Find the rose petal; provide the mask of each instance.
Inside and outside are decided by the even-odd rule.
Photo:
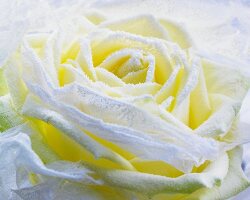
[[[46,122],[51,124],[60,130],[66,135],[76,142],[77,143],[78,143],[84,147],[92,153],[97,158],[105,158],[118,163],[127,169],[133,169],[132,165],[126,160],[119,155],[98,143],[81,130],[76,126],[65,119],[64,117],[57,113],[52,110],[47,109],[42,107],[31,98],[33,97],[28,97],[25,105],[24,106],[23,113],[31,117],[42,120]]]
[[[212,188],[215,185],[219,185],[226,175],[229,163],[227,154],[224,154],[219,158],[208,166],[203,173],[195,173],[182,175],[177,178],[170,178],[162,176],[143,173],[138,172],[134,172],[122,170],[107,170],[97,167],[89,165],[85,166],[93,170],[102,177],[106,184],[116,187],[123,188],[133,191],[141,193],[147,196],[153,196],[160,193],[190,193],[204,187]]]
[[[195,46],[194,42],[191,38],[190,35],[186,29],[184,24],[177,23],[170,20],[162,19],[160,19],[160,24],[167,29],[170,39],[177,43],[183,48],[185,49],[190,47],[194,47]]]
[[[206,188],[199,190],[186,198],[183,199],[188,200],[199,199],[204,200],[225,199],[229,198],[237,194],[245,189],[250,186],[250,182],[249,181],[242,170],[241,166],[242,160],[241,161],[242,155],[242,150],[239,146],[228,153],[229,159],[229,168],[227,174],[225,178],[220,186],[216,186],[212,188],[208,189]]]
[[[168,39],[168,33],[154,17],[150,15],[139,15],[139,16],[123,19],[122,20],[108,21],[101,24],[100,23],[100,27],[104,27],[110,29],[114,31],[123,31],[143,36],[148,37],[154,37],[164,39]]]
[[[0,99],[0,132],[4,131],[8,129],[18,125],[24,122],[23,117],[22,117],[19,115],[18,115],[17,111],[15,111],[11,102],[11,99],[9,95],[5,95],[7,96],[1,96]]]

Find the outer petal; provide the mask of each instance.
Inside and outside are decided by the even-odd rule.
[[[115,31],[123,31],[132,33],[147,37],[155,37],[163,39],[169,39],[167,29],[166,31],[157,20],[153,16],[149,15],[141,15],[134,17],[116,21],[111,21],[105,22],[100,25],[100,27],[105,27]]]
[[[98,184],[101,183],[97,180],[94,180],[89,174],[91,173],[90,170],[82,168],[82,170],[75,170],[71,167],[72,171],[64,171],[56,169],[52,169],[45,166],[37,155],[32,149],[30,140],[28,135],[20,132],[23,129],[20,127],[16,127],[5,132],[0,135],[0,161],[1,165],[0,170],[0,191],[2,199],[11,199],[17,197],[13,194],[12,190],[22,187],[32,186],[29,177],[31,172],[47,176],[58,177],[74,181],[82,181],[86,183]]]
[[[237,115],[241,105],[241,103],[233,100],[232,99],[227,97],[227,96],[216,94],[211,94],[210,96],[213,112],[207,120],[202,124],[194,131],[195,133],[200,135],[214,137],[219,136],[221,137],[225,135],[231,128],[234,121],[237,117]],[[220,120],[223,119],[223,121]]]
[[[236,148],[232,150],[228,153],[229,159],[229,167],[227,175],[223,181],[222,182],[221,186],[216,186],[210,189],[202,189],[194,193],[190,196],[186,198],[183,199],[187,200],[197,200],[195,199],[204,200],[216,200],[214,199],[223,200],[229,198],[237,194],[245,189],[250,186],[250,182],[249,181],[242,170],[241,166],[242,160],[242,150],[240,147],[236,147]]]
[[[188,33],[186,29],[185,31],[184,24],[179,24],[169,20],[164,19],[160,19],[160,22],[162,26],[166,28],[168,32],[171,39],[172,40],[178,44],[183,48],[185,49],[190,47],[194,46],[194,43]]]
[[[5,77],[4,78],[4,73],[2,68],[0,68],[0,96],[5,95],[8,91],[8,90]]]
[[[182,132],[170,124],[164,123],[159,127],[155,126],[160,122],[157,122],[156,118],[152,117],[147,113],[135,108],[121,102],[113,102],[116,104],[127,107],[131,110],[133,108],[133,112],[135,115],[130,118],[126,117],[128,121],[123,121],[123,123],[130,123],[131,129],[123,125],[108,123],[98,118],[94,118],[90,115],[79,110],[74,107],[59,101],[36,85],[29,85],[29,88],[45,102],[53,106],[56,110],[69,118],[73,121],[77,121],[85,129],[107,140],[115,143],[122,147],[129,150],[138,155],[150,159],[163,159],[168,162],[169,162],[180,169],[185,171],[189,171],[191,166],[196,163],[198,165],[204,162],[204,160],[216,158],[221,149],[221,145],[213,139],[202,138],[191,133],[187,132],[186,133]],[[144,133],[149,131],[139,124],[135,124],[131,119],[142,121],[147,121],[149,122],[144,124],[153,132],[149,134]],[[88,93],[89,91],[84,88],[85,94],[90,95],[94,98],[96,98],[94,92]],[[89,105],[95,107],[95,103],[100,106],[103,105],[93,101]],[[142,146],[147,144],[148,148],[153,148],[152,152]],[[193,145],[193,141],[196,141],[197,148],[191,148]],[[74,88],[70,87],[69,90],[65,90],[62,94],[67,91],[68,94]],[[163,133],[168,130],[169,136]],[[184,147],[189,145],[188,152]],[[110,108],[109,112],[112,112],[113,108]],[[160,155],[163,153],[169,156]],[[154,121],[153,125],[150,119]],[[178,141],[173,138],[179,138]],[[135,143],[136,141],[137,145],[131,145]],[[59,94],[59,90],[55,93]],[[175,141],[171,143],[168,141]],[[159,152],[156,153],[157,148]],[[81,88],[75,87],[81,90]],[[119,111],[122,113],[122,109]],[[162,140],[159,139],[161,136]]]
[[[211,187],[214,185],[220,185],[221,182],[226,175],[228,167],[228,159],[227,154],[225,154],[212,163],[201,173],[195,173],[187,174],[180,176],[176,178],[170,178],[162,176],[143,173],[127,171],[123,170],[108,170],[86,164],[86,166],[93,170],[109,185],[137,192],[147,196],[153,196],[160,193],[170,194],[175,193],[190,193],[200,188],[205,187]]]
[[[25,57],[26,65],[24,69],[24,74],[27,87],[43,101],[53,107],[60,113],[81,125],[84,129],[93,133],[108,141],[113,142],[139,156],[148,159],[156,159],[165,161],[184,171],[190,171],[193,165],[200,165],[206,160],[212,160],[216,158],[221,150],[221,146],[216,140],[204,138],[193,134],[189,131],[185,132],[170,124],[166,123],[159,118],[155,117],[144,111],[132,105],[106,96],[91,90],[87,87],[75,83],[63,88],[54,88],[49,77],[44,69],[43,65],[31,48],[25,46],[23,53]],[[155,150],[151,152],[143,146],[146,145]],[[158,153],[154,152],[158,149]],[[118,33],[118,38],[121,36]],[[136,141],[137,145],[134,145]],[[194,143],[196,146],[194,149]]]
[[[14,59],[19,59],[19,55],[12,55],[14,56],[10,58],[7,64],[5,70],[4,68],[4,73],[6,80],[13,105],[16,109],[20,109],[24,102],[27,94],[27,90],[22,80],[21,75],[21,62],[16,62],[18,61]]]
[[[20,124],[24,121],[22,117],[19,115],[17,113],[13,107],[12,102],[11,104],[11,99],[9,95],[5,95],[7,96],[1,96],[0,99],[0,132],[8,129]]]
[[[30,170],[36,173],[51,176],[59,177],[73,180],[77,181],[81,180],[85,178],[82,174],[83,173],[77,174],[69,174],[58,171],[51,169],[45,167],[38,156],[37,156],[31,148],[31,144],[28,135],[27,135],[23,133],[19,133],[16,135],[11,135],[9,138],[8,134],[12,132],[8,130],[8,133],[2,135],[0,142],[1,148],[1,154],[6,153],[6,155],[5,156],[1,156],[2,158],[2,162],[0,163],[8,163],[9,165],[9,160],[13,160],[13,165],[24,165]],[[8,167],[5,165],[3,165],[3,167]],[[13,154],[13,156],[9,155]],[[94,180],[91,181],[95,182]]]
[[[219,93],[234,99],[235,100],[241,101],[244,97],[250,85],[249,79],[241,72],[239,68],[238,69],[229,65],[229,66],[204,58],[203,60],[202,58],[202,64],[205,76],[206,83],[207,89],[209,93]]]
[[[131,164],[125,159],[121,157],[121,156],[110,150],[98,143],[90,137],[84,132],[80,130],[77,126],[72,123],[71,123],[61,115],[53,111],[42,107],[37,103],[29,97],[26,102],[23,112],[27,115],[34,118],[39,119],[51,124],[60,130],[67,136],[77,143],[78,143],[88,150],[92,153],[93,153],[95,157],[100,158],[104,158],[118,163],[124,167],[125,169],[129,169],[133,170],[133,168]]]
[[[17,21],[11,24],[7,24],[10,26],[3,25],[5,26],[2,26],[2,20],[0,26],[1,26],[0,35],[0,69],[5,64],[8,59],[16,49],[19,45],[22,38],[27,27],[27,23],[22,21],[17,22]],[[5,11],[0,11],[2,12],[6,11],[4,10]]]
[[[30,187],[23,188],[15,190],[14,191],[17,195],[23,199],[28,200],[34,200],[34,196],[36,200],[75,200],[112,200],[129,200],[133,199],[133,194],[123,190],[109,187],[105,186],[86,185],[86,184],[71,182],[65,180],[55,179],[50,176],[47,180],[37,185]],[[60,164],[65,164],[63,163],[57,163]]]

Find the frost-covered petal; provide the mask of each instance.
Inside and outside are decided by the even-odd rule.
[[[45,2],[46,14],[49,13],[49,21],[33,14],[27,13],[35,19],[29,20],[33,30],[27,30],[22,46],[8,59],[1,59],[5,63],[4,72],[8,88],[4,86],[0,96],[9,90],[11,99],[6,103],[5,96],[0,98],[8,112],[0,112],[4,118],[4,122],[13,117],[13,123],[9,123],[7,129],[24,121],[15,121],[16,114],[25,118],[25,124],[9,130],[9,137],[2,136],[5,144],[20,135],[30,141],[28,148],[24,148],[15,161],[7,161],[1,177],[0,185],[4,179],[5,187],[0,186],[0,192],[5,194],[12,189],[12,197],[44,199],[80,198],[105,199],[148,199],[143,195],[152,196],[156,199],[182,199],[196,190],[194,200],[204,190],[217,199],[217,193],[213,196],[214,188],[222,194],[220,183],[227,179],[228,160],[225,152],[244,142],[249,141],[249,138],[242,129],[248,129],[250,125],[246,121],[239,126],[238,112],[243,98],[250,85],[248,80],[234,67],[229,67],[205,58],[195,50],[193,54],[189,49],[195,47],[183,25],[167,19],[158,19],[149,15],[141,15],[121,20],[114,19],[109,21],[97,13],[82,12],[82,6],[67,6],[54,13]],[[3,56],[7,58],[18,45],[12,31],[9,35],[14,38]],[[82,160],[89,169],[77,163],[57,162],[62,159],[76,161]],[[79,171],[86,176],[82,179],[75,179],[66,175],[79,175]],[[23,162],[23,154],[32,156],[31,162]],[[14,155],[22,139],[18,137],[14,147]],[[54,17],[58,19],[60,28],[54,25]],[[222,185],[222,190],[233,189]],[[95,185],[103,182],[99,179],[104,179],[105,185]],[[1,159],[13,159],[2,155]],[[8,149],[8,145],[4,145],[4,151]],[[16,163],[20,166],[11,165]],[[8,171],[12,172],[10,177]]]
[[[100,27],[104,27],[115,31],[123,31],[143,36],[148,37],[155,37],[163,39],[168,39],[168,32],[159,23],[157,19],[150,15],[139,15],[139,16],[113,21],[108,21],[101,24],[100,23]]]
[[[241,167],[242,159],[241,161],[242,155],[242,150],[240,147],[236,147],[236,148],[232,150],[228,153],[229,159],[229,166],[227,174],[220,186],[216,186],[212,188],[208,189],[206,188],[199,190],[186,198],[183,199],[188,200],[193,200],[197,199],[204,200],[225,199],[227,199],[239,193],[248,187],[249,187],[250,183],[246,176],[245,175]]]
[[[112,87],[112,86],[115,87],[124,86],[125,84],[124,82],[112,73],[111,73],[105,69],[101,68],[97,68],[95,69],[97,76],[98,80],[105,83],[106,84]]]
[[[80,39],[80,49],[76,58],[76,60],[81,67],[82,69],[85,73],[90,79],[94,80],[98,79],[96,77],[96,72],[95,72],[92,60],[91,50],[89,41],[85,39]]]
[[[24,120],[22,116],[18,115],[17,111],[15,109],[12,104],[11,99],[9,95],[4,95],[6,96],[0,96],[0,132],[2,132],[8,129],[18,125],[22,123],[23,123]]]
[[[249,81],[248,79],[240,70],[229,65],[229,66],[224,65],[209,59],[204,58],[203,60],[202,58],[202,64],[204,72],[204,74],[206,74],[205,80],[206,80],[207,89],[209,93],[217,93],[225,95],[236,100],[242,100],[246,94],[247,91],[249,87]]]
[[[229,98],[223,95],[214,94],[210,94],[210,101],[212,105],[213,113],[207,120],[196,129],[194,131],[195,133],[200,135],[212,137],[219,136],[221,137],[227,133],[228,133],[234,121],[237,117],[241,104],[242,103],[240,103]],[[223,121],[220,120],[223,118]]]
[[[170,20],[164,19],[163,18],[159,20],[161,25],[165,28],[166,28],[169,34],[170,39],[177,43],[183,48],[185,49],[191,47],[191,46],[195,46],[194,42],[191,38],[189,34],[185,28],[185,25],[183,24],[177,23]]]
[[[50,176],[64,179],[74,181],[82,181],[88,184],[100,184],[99,180],[95,180],[90,176],[91,172],[89,169],[84,168],[76,171],[72,166],[68,168],[68,171],[62,171],[56,169],[52,169],[45,166],[42,162],[38,156],[32,149],[32,145],[29,136],[26,134],[19,131],[26,130],[21,126],[14,128],[0,134],[0,159],[1,163],[0,172],[0,177],[1,182],[0,187],[1,194],[4,199],[14,198],[15,196],[12,191],[19,188],[30,186],[32,186],[32,182],[30,182],[29,176],[31,173],[35,173],[46,176]]]
[[[156,82],[160,83],[164,83],[169,75],[172,69],[171,65],[169,61],[168,56],[169,52],[167,46],[162,43],[161,40],[157,39],[146,38],[138,36],[123,32],[112,32],[103,30],[103,31],[96,32],[90,35],[89,34],[89,38],[92,42],[91,43],[93,57],[93,61],[95,66],[99,65],[109,54],[115,51],[126,48],[132,48],[145,50],[155,56],[156,63],[155,74]]]
[[[185,133],[178,132],[176,128],[172,127],[170,129],[169,125],[165,126],[166,130],[171,131],[168,133],[173,133],[173,138],[169,135],[167,136],[160,132],[154,138],[154,134],[150,135],[146,135],[143,133],[133,129],[104,122],[94,118],[72,107],[55,100],[49,96],[36,86],[35,87],[30,85],[29,88],[33,91],[45,102],[49,104],[58,110],[58,112],[62,113],[73,120],[77,120],[77,122],[83,126],[83,128],[108,140],[114,142],[118,144],[126,149],[130,149],[134,153],[148,159],[152,159],[154,154],[156,150],[157,145],[160,149],[165,148],[173,149],[170,151],[165,151],[164,154],[167,154],[172,157],[164,157],[158,154],[159,159],[167,158],[166,162],[171,162],[175,166],[183,170],[188,170],[188,166],[191,167],[195,162],[199,163],[204,161],[203,159],[205,155],[211,159],[212,157],[216,157],[219,152],[221,148],[217,142],[210,139],[201,138],[194,135],[190,133]],[[153,143],[155,146],[155,150],[151,152],[143,148],[139,149],[139,144],[144,145],[150,145],[153,149]],[[197,148],[189,148],[190,153],[183,149],[183,147],[190,145],[193,147],[193,141],[197,139]],[[174,160],[172,156],[175,151],[181,158],[183,153],[183,161],[186,160],[190,163],[184,165],[182,158],[178,161],[176,155]],[[166,144],[158,140],[160,135],[165,142],[166,140]],[[135,142],[135,138],[137,141],[137,146],[129,146]],[[153,131],[157,131],[157,129],[160,131],[159,127],[155,126],[155,130],[149,127]],[[176,142],[172,144],[167,142],[168,140]],[[143,130],[147,131],[145,127],[141,127]],[[179,139],[178,141],[174,140],[177,136]],[[151,122],[146,126],[150,126]],[[135,124],[139,128],[141,126]],[[207,146],[205,149],[205,143]],[[181,154],[176,152],[182,152]],[[182,163],[177,164],[180,161]],[[134,141],[130,140],[133,138]],[[145,116],[141,119],[145,118]],[[186,154],[188,156],[184,156]],[[194,157],[192,156],[197,155]]]
[[[67,136],[69,137],[77,143],[78,143],[88,150],[92,153],[93,153],[96,158],[105,158],[117,163],[121,165],[125,168],[127,168],[133,170],[133,168],[131,164],[126,160],[119,155],[98,143],[94,140],[72,123],[68,122],[63,116],[53,111],[42,107],[31,98],[33,97],[28,97],[26,103],[24,106],[23,111],[24,114],[34,118],[39,119],[51,124],[60,130]]]
[[[13,23],[8,25],[10,26],[3,25],[1,20],[1,24],[0,39],[0,45],[1,43],[0,50],[0,68],[2,68],[2,67],[13,53],[18,47],[27,28],[27,24],[25,21],[21,21],[15,20],[17,21],[11,22]]]
[[[20,197],[24,199],[28,199],[45,200],[43,199],[50,200],[60,200],[64,199],[71,200],[80,200],[84,199],[99,200],[107,200],[114,199],[131,200],[134,196],[134,195],[124,190],[105,186],[97,186],[89,185],[61,180],[56,180],[51,178],[47,181],[42,183],[34,186],[15,190],[13,191]]]
[[[39,157],[35,154],[31,148],[31,144],[29,138],[26,134],[22,133],[20,133],[16,135],[8,137],[9,136],[3,133],[3,137],[0,138],[0,142],[1,148],[2,149],[1,154],[5,153],[6,155],[5,156],[1,156],[2,158],[2,162],[0,163],[6,163],[1,167],[8,167],[6,164],[10,162],[14,165],[18,166],[19,165],[23,165],[33,172],[49,176],[53,176],[80,181],[81,180],[89,177],[85,177],[85,174],[82,174],[82,172],[78,174],[70,173],[69,174],[51,169],[45,167]],[[94,180],[91,181],[95,182]],[[13,156],[10,155],[12,154]]]
[[[7,83],[6,82],[6,78],[4,76],[4,72],[2,68],[0,70],[0,96],[5,95],[8,91]]]
[[[15,59],[19,56],[17,55],[13,55],[13,57],[9,59],[9,60],[4,70],[4,74],[6,79],[7,86],[13,103],[16,108],[16,109],[20,109],[24,102],[27,94],[27,90],[25,85],[21,77],[21,71],[22,69],[20,63],[18,63]]]
[[[210,102],[206,84],[205,79],[205,75],[201,66],[197,85],[196,85],[190,95],[190,105],[189,122],[189,126],[194,129],[195,128],[199,127],[212,113],[211,103]]]
[[[115,187],[122,188],[141,193],[147,196],[153,196],[160,193],[190,193],[204,187],[212,188],[215,185],[220,185],[225,176],[226,176],[229,162],[227,154],[225,154],[212,163],[201,173],[197,173],[185,174],[176,178],[170,178],[162,176],[143,173],[138,172],[134,172],[122,170],[106,170],[95,166],[87,165],[86,166],[95,171],[107,184]]]

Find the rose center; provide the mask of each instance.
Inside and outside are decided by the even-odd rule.
[[[99,65],[95,67],[102,68],[103,68],[117,76],[119,78],[126,83],[131,83],[135,84],[142,83],[150,81],[154,81],[154,71],[155,65],[154,56],[138,49],[124,49],[113,53],[106,58],[106,59]]]

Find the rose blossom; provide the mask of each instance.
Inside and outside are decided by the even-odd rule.
[[[16,198],[31,199],[35,195],[43,199],[75,199],[79,198],[94,199],[146,199],[150,197],[154,199],[225,199],[235,195],[250,185],[241,168],[241,146],[244,137],[238,130],[238,114],[243,100],[250,86],[248,78],[240,70],[229,65],[224,65],[210,58],[200,55],[187,31],[176,22],[147,14],[128,17],[120,20],[108,19],[100,13],[87,12],[72,18],[52,30],[28,29],[23,36],[17,49],[8,58],[1,72],[1,92],[0,117],[2,135],[0,141],[3,169],[0,173],[3,180],[0,185],[0,189],[6,199]],[[18,177],[14,180],[11,173]],[[9,185],[6,180],[11,180]]]

